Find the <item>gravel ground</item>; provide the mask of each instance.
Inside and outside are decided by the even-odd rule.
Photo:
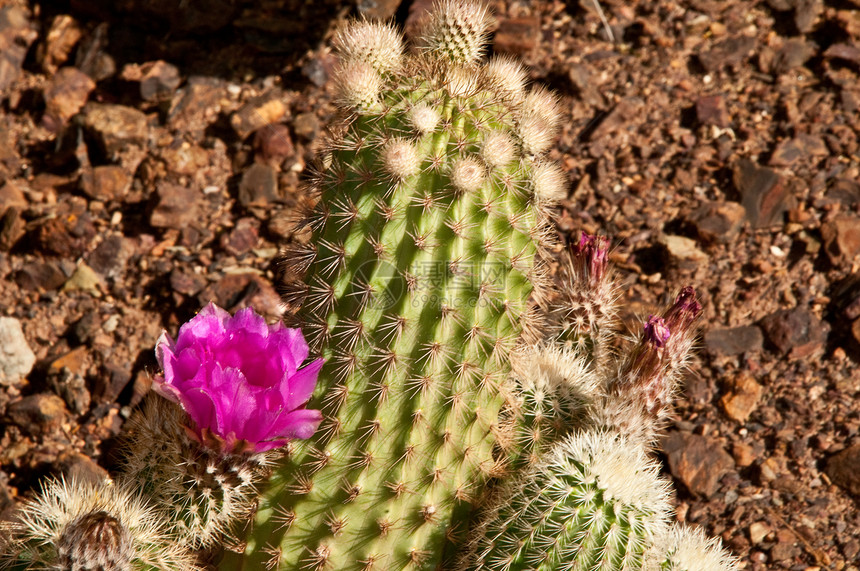
[[[493,52],[514,54],[529,63],[533,80],[559,91],[566,117],[554,154],[567,172],[571,191],[558,210],[558,235],[567,242],[582,230],[612,237],[612,258],[625,285],[625,318],[632,326],[688,283],[706,300],[701,341],[672,425],[663,442],[663,459],[677,489],[677,517],[722,538],[747,569],[856,570],[860,544],[860,404],[860,110],[860,2],[856,0],[600,0],[530,1],[497,0]],[[0,0],[0,517],[7,517],[47,473],[98,477],[116,466],[115,441],[157,370],[152,347],[163,328],[173,332],[209,299],[231,310],[250,305],[274,319],[282,312],[276,290],[278,246],[309,237],[292,232],[288,219],[304,199],[300,184],[332,114],[328,38],[348,15],[393,17],[409,31],[427,1],[241,0],[108,0],[35,3]]]

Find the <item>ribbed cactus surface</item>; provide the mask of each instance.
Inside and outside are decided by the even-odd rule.
[[[443,558],[445,543],[465,535],[466,517],[485,480],[499,470],[499,412],[505,402],[510,352],[522,334],[538,269],[536,263],[546,229],[543,207],[560,184],[560,170],[540,160],[552,134],[552,98],[543,91],[525,91],[522,70],[504,59],[480,66],[475,44],[483,42],[488,17],[479,5],[445,2],[430,17],[417,55],[405,57],[390,28],[368,23],[353,24],[336,39],[342,60],[338,82],[340,100],[350,113],[340,135],[334,136],[315,185],[320,200],[310,218],[314,256],[293,256],[296,264],[308,264],[303,286],[292,289],[307,336],[327,361],[310,407],[320,407],[326,417],[314,440],[292,444],[287,461],[274,475],[261,503],[247,550],[247,568],[318,569],[434,569]]]

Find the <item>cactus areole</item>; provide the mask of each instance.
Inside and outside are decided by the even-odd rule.
[[[304,282],[287,286],[287,302],[301,304],[300,317],[311,347],[326,361],[310,408],[321,408],[324,419],[312,440],[290,442],[287,461],[274,475],[262,497],[245,556],[245,569],[433,569],[439,566],[449,543],[464,539],[469,511],[487,479],[504,466],[498,426],[509,369],[508,355],[527,326],[528,302],[539,274],[536,264],[546,231],[545,199],[546,180],[561,181],[544,173],[557,167],[544,162],[523,140],[522,125],[542,122],[551,135],[554,117],[522,87],[498,81],[489,67],[470,60],[474,51],[457,52],[425,36],[426,49],[406,59],[398,50],[373,46],[392,37],[385,26],[357,22],[337,39],[342,58],[340,100],[349,114],[340,135],[332,139],[313,187],[320,199],[308,222],[313,231],[313,253],[284,256],[304,270]],[[469,25],[457,30],[458,11],[447,22],[433,19],[429,34],[476,34],[476,14],[466,14]],[[465,9],[444,2],[436,10]]]

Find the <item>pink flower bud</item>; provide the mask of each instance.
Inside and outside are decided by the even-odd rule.
[[[583,232],[580,237],[579,244],[573,245],[573,251],[574,255],[583,269],[588,272],[589,279],[593,283],[599,282],[605,274],[608,266],[608,253],[609,247],[608,240],[602,236],[593,236]]]
[[[644,337],[645,341],[659,348],[663,348],[672,334],[664,319],[658,316],[650,315],[644,327]]]

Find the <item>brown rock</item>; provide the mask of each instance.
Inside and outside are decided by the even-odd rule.
[[[259,234],[260,222],[253,218],[244,217],[240,219],[230,233],[222,236],[221,245],[228,253],[238,256],[247,252],[256,246],[259,239]]]
[[[276,200],[278,196],[278,188],[277,173],[271,166],[259,163],[255,163],[247,169],[243,175],[239,185],[238,194],[238,199],[241,205],[245,207],[260,206],[267,206]]]
[[[208,282],[204,276],[190,272],[184,271],[179,269],[175,269],[171,272],[169,280],[171,287],[174,291],[184,295],[194,295],[203,289]]]
[[[851,332],[852,336],[857,343],[860,344],[860,318],[857,318],[852,322],[851,327]]]
[[[59,470],[68,481],[73,480],[77,482],[87,482],[95,484],[103,482],[109,475],[107,471],[86,455],[76,452],[61,455],[57,462]]]
[[[56,395],[48,393],[40,393],[28,396],[9,405],[6,415],[12,423],[18,426],[27,433],[34,435],[49,433],[58,429],[66,418],[67,412],[65,405],[62,399]]]
[[[825,195],[828,200],[832,200],[840,203],[849,209],[860,205],[860,182],[844,178],[840,178],[833,181],[829,186]]]
[[[75,66],[98,82],[113,76],[116,71],[116,64],[112,56],[105,51],[108,45],[109,24],[106,20],[95,26],[92,30],[85,34],[80,42],[76,52]]]
[[[696,115],[699,122],[704,125],[715,125],[723,128],[728,127],[730,121],[725,103],[725,98],[721,95],[711,95],[707,96],[703,96],[697,99],[695,105]]]
[[[44,262],[32,262],[25,265],[15,274],[14,279],[18,286],[27,291],[49,291],[57,289],[61,287],[67,278],[66,274],[60,269],[58,263],[50,261]]]
[[[132,178],[123,166],[115,165],[102,165],[92,168],[86,168],[83,172],[80,179],[80,187],[82,192],[91,198],[107,202],[108,201],[120,199],[126,195],[132,183]]]
[[[245,139],[252,133],[265,126],[281,121],[285,116],[287,109],[282,99],[280,91],[277,90],[252,99],[231,116],[230,122],[240,139]]]
[[[683,483],[691,493],[708,497],[712,495],[717,491],[720,478],[735,467],[731,456],[725,452],[720,444],[704,436],[683,432],[675,431],[669,433],[663,440],[663,448],[667,458],[672,475]]]
[[[833,296],[837,306],[845,317],[850,320],[860,317],[860,273],[856,273],[850,275],[838,283],[834,289]]]
[[[46,111],[52,120],[57,122],[57,127],[63,125],[85,105],[90,93],[95,87],[95,82],[85,74],[73,67],[64,67],[46,82],[43,94],[46,106]]]
[[[791,359],[807,357],[822,352],[830,328],[827,323],[820,320],[805,308],[798,307],[793,309],[778,311],[765,317],[761,321],[761,326],[769,343],[781,354],[786,355]]]
[[[535,50],[541,38],[540,17],[536,15],[520,17],[500,19],[494,40],[494,51],[501,53],[508,53],[520,56],[527,56]]]
[[[781,176],[774,170],[766,167],[761,167],[747,159],[741,159],[733,165],[733,181],[741,196],[741,203],[745,209],[747,217],[755,228],[764,228],[781,222],[782,216],[790,207],[788,186]]]
[[[94,136],[109,159],[114,162],[120,162],[124,152],[129,145],[141,147],[145,146],[148,138],[148,128],[146,116],[138,110],[122,105],[106,104],[90,102],[84,108],[84,122],[86,127]]]
[[[849,215],[839,215],[832,220],[823,224],[821,228],[821,232],[826,252],[834,266],[843,263],[850,263],[860,252],[860,217]]]
[[[167,182],[161,182],[157,188],[158,202],[150,216],[150,224],[155,227],[180,229],[193,222],[197,221],[199,208],[198,201],[201,195],[197,190]]]
[[[61,256],[75,258],[80,256],[87,250],[92,239],[96,233],[91,217],[86,210],[86,204],[80,205],[81,198],[76,196],[76,200],[62,203],[57,209],[57,216],[47,220],[38,227],[36,239],[40,249],[44,252]]]
[[[110,403],[115,402],[124,389],[131,381],[131,364],[122,365],[111,363],[106,363],[103,369],[103,373],[99,375],[93,380],[92,395],[94,400],[98,403]]]
[[[177,174],[194,176],[200,173],[210,166],[211,162],[209,152],[200,146],[183,142],[180,144],[175,144],[160,150],[162,158],[165,160],[168,170]]]
[[[162,60],[158,60],[141,64],[130,64],[124,67],[120,77],[126,80],[140,83],[140,96],[146,101],[153,102],[168,101],[172,99],[174,93],[181,83],[181,78],[177,67]]]
[[[0,116],[0,179],[8,179],[18,175],[19,169],[21,165],[21,160],[16,148],[18,136],[17,130],[12,127],[13,122],[11,117],[7,116]],[[0,204],[4,203],[2,195],[0,195]]]
[[[742,326],[728,329],[713,329],[706,332],[704,336],[705,347],[708,352],[715,355],[724,356],[736,355],[748,352],[761,351],[763,343],[763,335],[761,329],[756,326]]]
[[[83,33],[79,24],[71,15],[61,14],[54,17],[39,54],[43,71],[49,75],[53,73],[68,60],[70,53],[81,38]]]
[[[256,131],[254,139],[254,148],[259,153],[258,155],[262,160],[276,165],[281,163],[285,158],[292,157],[295,153],[288,127],[283,124],[273,124],[264,126]]]
[[[26,224],[21,215],[21,208],[13,206],[7,208],[0,216],[0,251],[8,251],[26,234]]]
[[[86,347],[78,347],[53,360],[49,367],[49,371],[59,371],[66,368],[75,373],[81,374],[85,373],[88,353]]]
[[[228,274],[215,283],[208,286],[197,296],[201,306],[208,304],[211,301],[226,309],[232,309],[247,295],[249,288],[254,281],[255,275],[251,273],[244,273],[242,274]]]
[[[789,166],[800,160],[820,159],[829,155],[829,151],[823,140],[819,137],[802,134],[792,139],[782,141],[777,147],[772,156],[769,164],[775,166]]]
[[[828,58],[842,59],[856,64],[860,64],[860,47],[848,44],[840,43],[830,45],[823,55]]]
[[[732,446],[732,456],[734,459],[736,465],[740,467],[747,467],[753,464],[757,457],[753,447],[741,442],[735,442]]]
[[[226,96],[226,83],[218,78],[194,76],[188,79],[186,86],[176,92],[168,116],[168,126],[173,129],[191,134],[196,138],[202,138],[206,128],[216,121],[221,111],[221,99]]]
[[[811,57],[815,54],[817,47],[813,42],[798,38],[793,38],[785,41],[777,52],[772,65],[772,72],[776,74],[782,74],[802,65]]]
[[[10,181],[0,186],[0,213],[4,208],[12,207],[27,208],[28,202],[23,191],[26,183],[23,181]]]
[[[695,240],[683,236],[667,235],[661,235],[658,240],[665,247],[671,258],[677,262],[683,267],[687,267],[691,268],[708,260],[708,256],[698,248]]]
[[[371,20],[388,20],[394,16],[400,4],[400,0],[358,0],[357,7],[359,13],[364,17]]]
[[[320,129],[320,124],[319,120],[314,113],[301,113],[296,116],[293,121],[293,130],[298,137],[307,141],[311,141],[315,139]]]
[[[6,90],[17,80],[21,72],[22,65],[30,45],[38,35],[29,19],[29,14],[20,6],[13,4],[8,4],[0,8],[0,96],[4,95]]]
[[[742,373],[731,380],[728,385],[726,393],[721,397],[720,402],[726,415],[733,420],[742,423],[746,421],[754,410],[758,407],[763,388],[750,374]]]
[[[699,207],[691,216],[691,221],[694,226],[699,237],[708,242],[729,243],[736,237],[746,217],[746,210],[742,205],[736,202],[708,202]]]
[[[58,369],[52,364],[46,379],[46,383],[55,393],[61,397],[70,411],[78,415],[86,413],[90,406],[91,400],[91,396],[87,388],[86,381],[83,374],[71,371],[68,367],[63,367]]]
[[[124,270],[126,262],[134,252],[134,247],[130,240],[120,234],[116,233],[106,236],[103,241],[86,257],[87,263],[92,269],[103,277],[108,278],[116,278],[120,276]]]
[[[714,72],[726,66],[735,66],[745,60],[752,52],[755,47],[756,41],[754,37],[750,37],[743,35],[735,35],[727,38],[718,42],[708,51],[699,55],[699,59],[705,69],[709,72]]]
[[[794,21],[797,28],[800,33],[805,34],[812,31],[818,19],[824,10],[824,5],[823,0],[793,0],[792,2],[794,9]]]

